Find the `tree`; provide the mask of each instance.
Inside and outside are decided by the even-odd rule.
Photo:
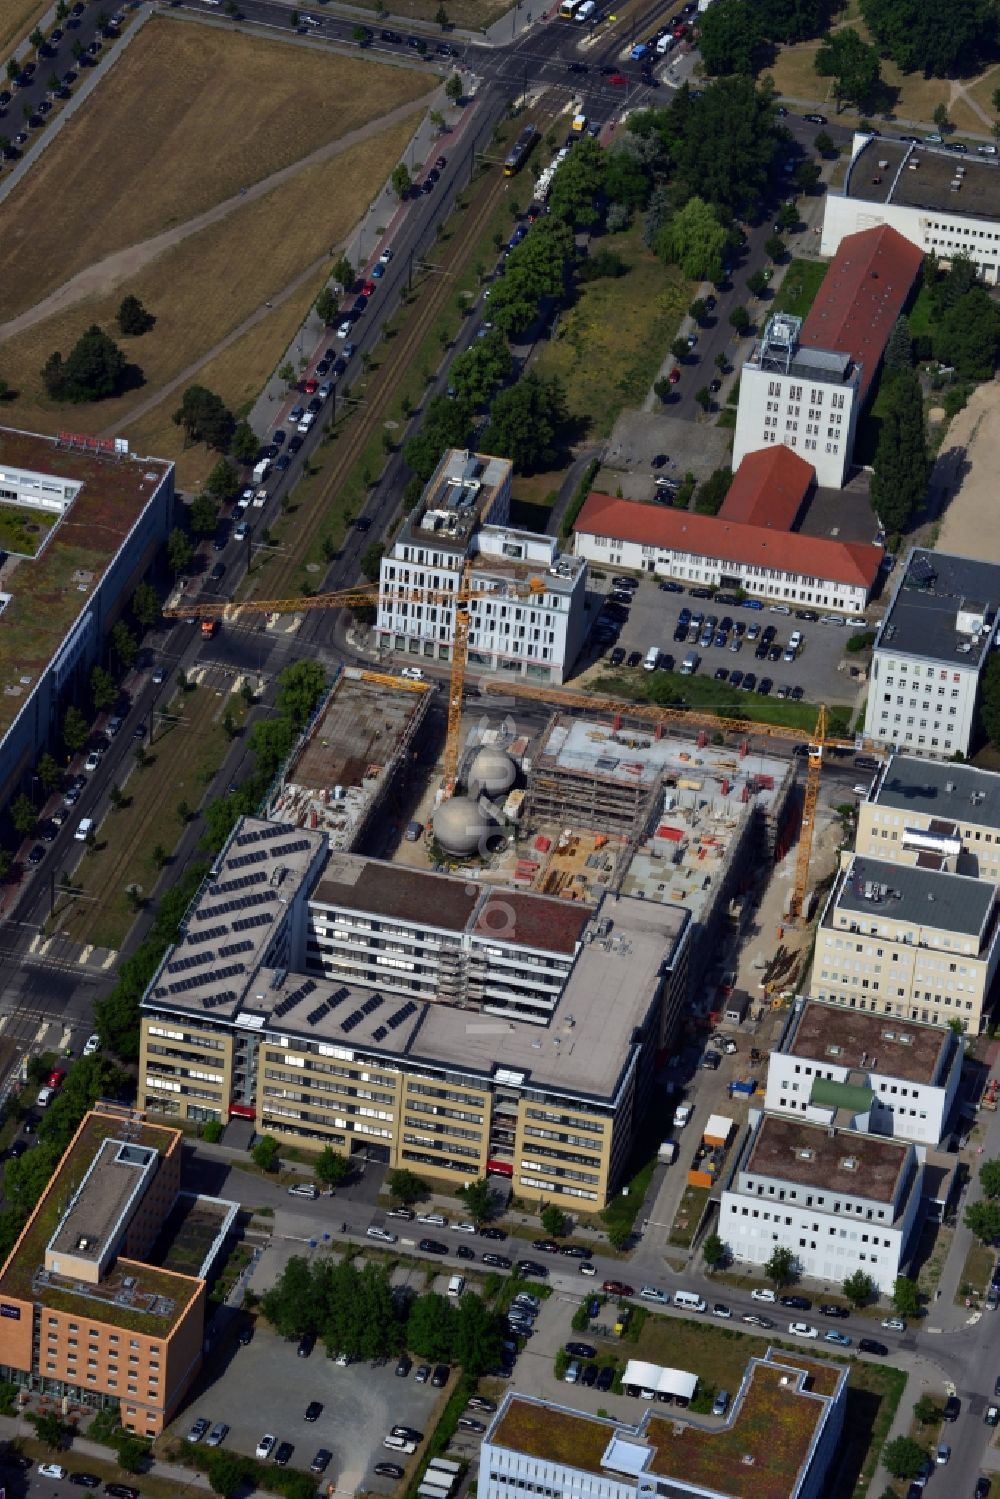
[[[405,1168],[397,1168],[387,1173],[386,1184],[391,1196],[402,1204],[410,1204],[427,1195],[427,1190],[424,1183],[411,1171]]]
[[[27,1419],[33,1424],[39,1441],[47,1448],[54,1451],[62,1450],[66,1445],[68,1433],[66,1424],[60,1416],[53,1413],[36,1414],[28,1413]]]
[[[913,1409],[914,1418],[922,1425],[935,1424],[940,1421],[942,1414],[941,1407],[930,1394],[924,1394],[916,1402]]]
[[[816,162],[808,160],[798,162],[793,175],[795,183],[800,190],[807,193],[812,191],[819,181],[822,171]]]
[[[588,136],[577,143],[569,157],[565,159],[553,180],[548,201],[552,216],[578,228],[587,228],[595,222],[597,217],[596,198],[603,185],[605,167],[604,154],[597,142]]]
[[[350,289],[354,284],[356,277],[356,273],[352,263],[346,255],[342,254],[334,261],[333,272],[333,279],[346,290]]]
[[[884,370],[888,374],[913,368],[914,360],[912,339],[908,320],[905,315],[901,315],[894,325],[887,343],[884,359]]]
[[[124,389],[127,369],[125,357],[112,339],[94,323],[82,334],[66,359],[58,351],[50,356],[42,371],[43,382],[51,399],[77,404],[104,399],[117,395]]]
[[[778,139],[773,94],[769,89],[757,89],[750,77],[735,74],[712,83],[696,98],[686,84],[678,90],[671,105],[664,112],[653,111],[654,127],[662,136],[673,165],[672,193],[678,202],[695,195],[728,214],[742,216],[755,210],[765,196]],[[561,178],[565,165],[555,179]]]
[[[186,442],[201,442],[222,452],[227,451],[233,438],[236,424],[232,414],[218,395],[201,385],[191,385],[183,392],[181,405],[172,417],[173,422],[184,429]]]
[[[739,74],[752,75],[756,70],[756,64],[763,37],[756,9],[742,0],[716,0],[709,10],[699,16],[699,48],[706,70],[710,75]]]
[[[877,1289],[871,1276],[858,1269],[845,1279],[843,1286],[843,1293],[856,1308],[860,1308],[869,1302],[875,1294]]]
[[[992,59],[997,44],[997,18],[988,0],[953,0],[949,6],[946,26],[940,25],[940,13],[932,0],[862,0],[861,13],[876,43],[905,72],[922,71],[926,77],[974,76],[985,59]]]
[[[569,418],[561,382],[554,377],[546,378],[530,372],[497,395],[492,408],[491,421],[483,440],[485,450],[511,459],[517,472],[528,474],[553,467],[558,460],[569,422]]]
[[[984,287],[973,285],[944,308],[933,336],[934,355],[944,364],[953,366],[962,379],[985,380],[992,377],[1000,348],[1000,311]],[[954,275],[953,270],[946,279],[941,301],[947,301],[949,284]]]
[[[189,539],[184,531],[175,527],[170,533],[167,543],[167,554],[169,564],[175,575],[186,570],[190,566],[193,556],[193,550]]]
[[[894,1281],[892,1296],[893,1306],[898,1316],[904,1318],[913,1318],[918,1316],[920,1312],[920,1300],[916,1282],[907,1276],[897,1276]]]
[[[466,1373],[474,1378],[485,1372],[498,1366],[501,1353],[501,1333],[498,1316],[478,1294],[468,1293],[461,1300],[453,1326],[453,1356]]]
[[[352,1175],[352,1166],[349,1158],[328,1145],[316,1158],[313,1165],[314,1174],[319,1182],[326,1187],[335,1187],[344,1183]]]
[[[435,13],[435,21],[443,31],[447,29],[449,25],[449,19],[447,11],[443,3],[439,5]]]
[[[455,1312],[451,1303],[446,1297],[436,1293],[430,1293],[414,1299],[407,1320],[406,1338],[408,1346],[417,1354],[432,1361],[450,1361],[455,1339]]]
[[[390,184],[398,199],[403,199],[409,192],[412,186],[412,180],[410,172],[405,163],[399,163],[390,174]]]
[[[115,1443],[115,1451],[118,1465],[123,1471],[134,1474],[144,1470],[149,1457],[149,1443],[135,1436],[124,1435]],[[229,1454],[218,1454],[220,1458]],[[224,1492],[220,1488],[216,1492]],[[244,1458],[236,1461],[246,1461]]]
[[[26,837],[35,827],[37,820],[37,811],[30,798],[22,792],[10,805],[10,816],[15,829],[22,837]]]
[[[972,1233],[984,1243],[991,1244],[1000,1237],[1000,1201],[984,1200],[970,1204],[966,1209],[964,1217],[965,1223]]]
[[[939,131],[944,132],[950,128],[950,122],[946,103],[940,102],[935,107],[932,117],[934,123]]]
[[[745,308],[737,306],[730,312],[728,321],[738,336],[744,336],[748,333],[751,326],[751,319]]]
[[[702,1247],[702,1258],[710,1271],[714,1271],[723,1265],[727,1257],[727,1248],[725,1243],[718,1234],[713,1232],[706,1237]]]
[[[756,269],[747,279],[747,287],[752,295],[759,298],[765,293],[769,284],[769,278],[763,269]]]
[[[315,661],[301,660],[283,669],[278,678],[278,690],[276,696],[276,704],[282,717],[296,734],[305,727],[327,690],[327,675],[322,665]]]
[[[695,399],[697,403],[705,413],[709,412],[712,406],[712,396],[708,386],[701,386],[695,393]]]
[[[38,54],[45,43],[45,33],[38,26],[30,33],[29,42],[35,52]]]
[[[89,732],[87,722],[82,713],[73,704],[67,708],[63,721],[62,736],[64,745],[70,755],[77,753],[83,746],[86,741]]]
[[[689,350],[686,338],[677,337],[671,344],[671,353],[674,359],[679,360],[687,356]]]
[[[292,1256],[274,1285],[262,1296],[261,1309],[280,1335],[287,1337],[300,1336],[307,1332],[318,1332],[323,1320],[322,1287],[306,1259],[300,1256]]]
[[[339,313],[339,305],[338,298],[330,287],[326,285],[318,296],[314,305],[316,313],[325,326],[330,326],[337,320]],[[278,372],[280,377],[289,386],[295,383],[296,373],[294,365],[289,361],[282,365]]]
[[[250,463],[254,460],[258,447],[258,439],[247,421],[242,420],[236,424],[231,443],[231,451],[234,458],[241,463]]]
[[[820,76],[832,78],[837,112],[839,113],[843,102],[848,101],[862,107],[873,99],[881,82],[878,49],[866,43],[854,28],[847,27],[831,33],[824,39],[816,53],[814,68]],[[834,145],[831,140],[830,147],[822,148],[817,144],[817,149],[823,154]]]
[[[463,97],[463,87],[461,79],[458,74],[452,74],[445,83],[445,95],[453,104],[457,104]]]
[[[914,370],[895,372],[885,391],[883,402],[883,415],[873,465],[870,487],[871,500],[879,519],[887,531],[902,531],[925,494],[929,465],[924,429],[922,395],[919,380]]]
[[[814,139],[814,147],[820,156],[825,157],[835,154],[837,149],[834,141],[825,130],[819,131]]]
[[[790,1284],[795,1277],[796,1271],[796,1260],[793,1251],[785,1246],[777,1245],[763,1267],[765,1276],[778,1289]]]
[[[925,1450],[910,1437],[900,1436],[887,1443],[883,1453],[883,1463],[891,1476],[907,1481],[916,1477],[922,1466],[927,1455]]]
[[[985,1196],[990,1199],[1000,1198],[1000,1159],[992,1158],[982,1162],[978,1173],[979,1181]]]
[[[385,552],[385,547],[383,543],[379,542],[370,545],[361,556],[360,565],[363,575],[371,582],[378,582],[381,572],[381,562]]]
[[[651,174],[635,149],[640,139],[627,133],[608,149],[604,156],[603,191],[605,197],[613,204],[624,205],[629,211],[644,208],[649,199],[652,183]]]
[[[487,1219],[490,1215],[492,1208],[492,1198],[488,1181],[484,1178],[477,1178],[461,1188],[458,1193],[471,1217],[477,1224]]]
[[[124,621],[118,621],[113,628],[111,634],[111,645],[121,665],[128,671],[134,664],[138,654],[138,643],[134,634]]]
[[[160,600],[156,591],[149,583],[141,582],[136,588],[131,601],[131,612],[138,625],[145,630],[159,623],[161,612]]]
[[[721,279],[724,252],[726,245],[726,231],[720,222],[713,207],[701,198],[693,195],[660,232],[656,245],[657,254],[666,262],[676,263],[687,278],[698,281],[707,280],[715,282]]]
[[[45,791],[51,793],[62,783],[62,772],[55,759],[49,752],[44,752],[37,763],[36,772]]]
[[[129,294],[122,301],[117,311],[116,318],[120,332],[125,336],[140,336],[151,329],[155,324],[155,316],[148,311],[136,296]]]
[[[796,228],[799,222],[799,213],[795,203],[782,203],[778,212],[776,221],[782,231],[790,231]],[[783,253],[784,245],[779,253]]]
[[[546,1234],[553,1238],[559,1238],[565,1236],[569,1230],[569,1224],[565,1214],[556,1204],[549,1204],[541,1211],[540,1220],[541,1224]]]
[[[777,42],[798,42],[808,40],[826,30],[833,9],[828,0],[755,0],[762,30],[768,39]]]
[[[266,1135],[261,1137],[254,1146],[252,1152],[252,1157],[258,1168],[266,1172],[272,1172],[277,1169],[279,1158],[279,1143],[274,1137]]]
[[[733,475],[731,468],[725,466],[716,470],[699,486],[695,497],[694,508],[696,513],[714,515],[718,513],[732,484]]]
[[[100,666],[95,666],[91,671],[89,683],[91,700],[95,712],[99,712],[112,706],[118,697],[118,689],[114,679],[106,669]]]
[[[705,300],[701,298],[696,298],[691,304],[688,310],[688,314],[697,324],[701,324],[707,312],[707,306]]]

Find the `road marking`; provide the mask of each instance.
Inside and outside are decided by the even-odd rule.
[[[41,940],[40,934],[36,933],[32,938],[29,947],[29,951],[33,953],[36,951]]]
[[[101,966],[105,970],[109,968],[115,963],[118,954],[116,949],[109,949],[106,957]]]
[[[49,1022],[43,1020],[35,1034],[34,1041],[40,1043],[47,1033],[49,1029]]]
[[[59,1045],[60,1050],[64,1051],[69,1048],[72,1036],[72,1026],[64,1025]]]
[[[77,961],[78,965],[83,965],[87,963],[93,951],[93,945],[89,944],[82,949]]]
[[[0,1015],[0,1032],[2,1032],[6,1025],[7,1021],[10,1017],[6,1015]]]

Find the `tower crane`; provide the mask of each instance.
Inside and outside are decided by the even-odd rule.
[[[566,689],[504,681],[486,684],[486,692],[528,699],[566,708],[579,713],[596,712],[618,718],[638,719],[655,723],[686,723],[734,733],[802,743],[804,732],[791,727],[728,717],[705,710],[666,707],[597,695],[585,694]],[[858,746],[855,740],[829,735],[827,707],[820,704],[816,725],[807,742],[807,766],[801,822],[790,911],[791,918],[800,918],[804,909],[821,772],[825,750],[837,748],[855,750]],[[882,747],[865,741],[864,749],[883,754]]]
[[[265,599],[203,601],[163,609],[163,617],[231,621],[245,614],[285,614],[317,609],[376,607],[383,603],[394,605],[402,603],[441,605],[454,608],[454,628],[448,696],[447,729],[443,762],[443,786],[445,798],[454,795],[460,750],[461,717],[470,625],[470,603],[478,598],[501,597],[507,600],[536,597],[545,591],[545,581],[537,575],[500,585],[473,587],[471,581],[472,564],[467,561],[458,586],[452,589],[399,588],[387,591],[376,586],[347,589],[304,597]]]

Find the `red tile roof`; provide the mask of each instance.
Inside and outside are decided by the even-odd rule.
[[[894,324],[903,309],[922,264],[923,252],[888,224],[844,236],[801,330],[800,346],[826,349],[848,354],[861,366],[860,401],[866,400]]]
[[[813,466],[790,449],[780,445],[745,454],[719,512],[721,518],[728,521],[749,524],[787,532],[792,528],[815,474]]]
[[[592,492],[583,507],[575,525],[577,531],[703,556],[869,588],[875,580],[883,553],[878,546],[813,537],[793,532],[782,533],[763,527],[641,503]]]

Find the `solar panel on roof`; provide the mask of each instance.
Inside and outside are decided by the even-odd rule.
[[[414,1002],[408,1001],[388,1018],[387,1023],[390,1029],[395,1029],[407,1019],[411,1015],[416,1013],[418,1007]]]
[[[937,572],[930,559],[927,555],[918,553],[911,561],[908,571],[909,576],[915,583],[928,584],[936,578]]]
[[[388,1034],[386,1026],[381,1025],[373,1031],[373,1039],[378,1042],[381,1042],[386,1036]]]
[[[255,945],[252,940],[245,939],[229,944],[219,949],[219,957],[231,957],[243,952],[252,951]]]
[[[320,1019],[324,1018],[330,1012],[330,1005],[324,1001],[306,1016],[308,1025],[312,1026],[316,1025]]]
[[[335,1004],[340,1003],[350,995],[350,989],[346,986],[341,986],[331,997],[331,1002]]]
[[[375,994],[368,998],[362,1005],[362,1011],[366,1016],[371,1014],[383,1004],[383,998],[381,994]]]
[[[275,1008],[273,1012],[274,1016],[281,1018],[293,1008],[297,1002],[293,995],[282,1000]]]
[[[228,925],[222,924],[197,933],[188,935],[186,945],[189,946],[202,943],[226,935],[229,930]]]
[[[231,924],[233,932],[249,930],[258,927],[271,925],[273,918],[270,913],[260,913],[256,915],[236,920]]]

